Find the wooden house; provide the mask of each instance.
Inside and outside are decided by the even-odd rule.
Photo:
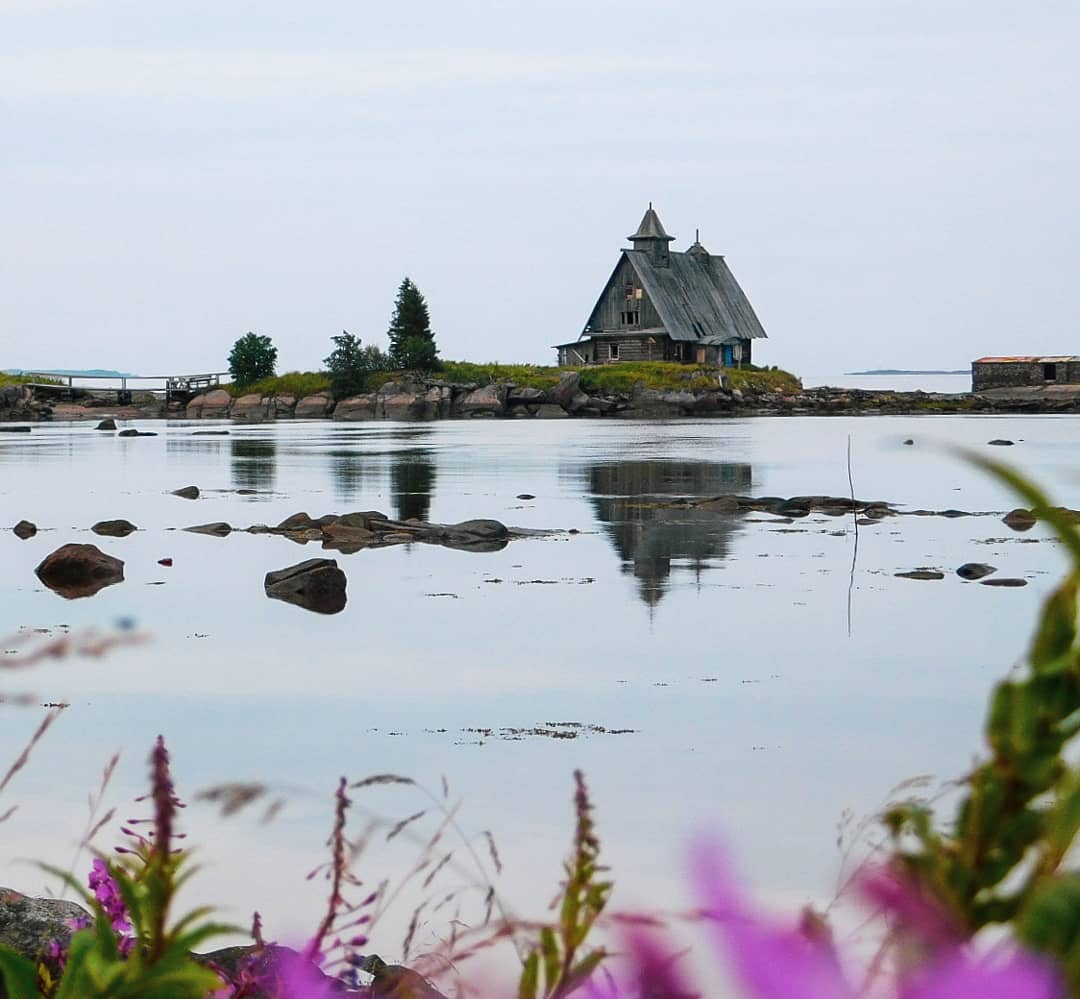
[[[670,245],[675,239],[666,232],[651,202],[636,232],[628,237],[633,248],[621,250],[619,259],[577,341],[557,345],[559,365],[567,366],[653,360],[733,366],[752,362],[751,341],[767,336],[751,305],[721,255],[709,254],[698,239],[684,252],[671,251]]]

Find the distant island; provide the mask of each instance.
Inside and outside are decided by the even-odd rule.
[[[138,376],[123,372],[106,369],[71,370],[67,369],[32,369],[33,373],[66,377],[103,378],[137,378]],[[21,376],[31,373],[31,369],[5,369],[2,374],[17,376]]]
[[[876,369],[846,372],[845,375],[970,375],[970,369],[966,369],[946,370],[931,369],[927,370],[919,369]]]

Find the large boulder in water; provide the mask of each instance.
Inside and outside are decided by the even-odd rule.
[[[222,389],[216,389],[201,394],[193,398],[186,407],[186,417],[191,418],[221,418],[227,416],[232,404],[232,396],[226,391]]]
[[[67,544],[52,553],[36,567],[35,573],[45,585],[67,599],[74,599],[94,595],[105,587],[124,581],[124,562],[103,552],[94,545]]]
[[[293,566],[266,574],[264,585],[266,595],[272,599],[279,599],[318,613],[335,614],[344,609],[347,600],[345,574],[339,569],[334,559],[310,559]]]

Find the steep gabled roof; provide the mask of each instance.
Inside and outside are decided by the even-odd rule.
[[[657,266],[651,254],[637,250],[624,250],[672,340],[721,342],[730,338],[744,339],[765,338],[766,334],[750,303],[722,257],[696,253],[671,253],[666,266]]]

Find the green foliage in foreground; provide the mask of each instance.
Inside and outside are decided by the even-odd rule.
[[[292,395],[298,397],[331,390],[331,376],[325,372],[289,372],[284,374],[269,377],[248,385],[240,385],[233,382],[222,387],[235,397],[257,393],[264,396],[280,395]]]
[[[16,385],[27,384],[32,382],[50,384],[61,385],[65,383],[58,379],[45,377],[37,377],[29,375],[11,375],[0,372],[0,387],[13,384]]]
[[[928,806],[917,802],[896,805],[884,817],[900,867],[931,897],[939,901],[966,938],[993,924],[1010,924],[1019,941],[1056,959],[1065,970],[1074,994],[1080,995],[1080,874],[1064,866],[1080,831],[1080,772],[1075,765],[1075,737],[1080,731],[1080,644],[1077,640],[1078,590],[1080,586],[1080,533],[1066,511],[1054,507],[1041,491],[1008,466],[973,455],[968,458],[1006,484],[1031,504],[1033,514],[1053,529],[1072,563],[1068,577],[1046,602],[1028,656],[1028,669],[998,684],[992,693],[985,732],[992,756],[966,778],[955,820],[940,830]]]

